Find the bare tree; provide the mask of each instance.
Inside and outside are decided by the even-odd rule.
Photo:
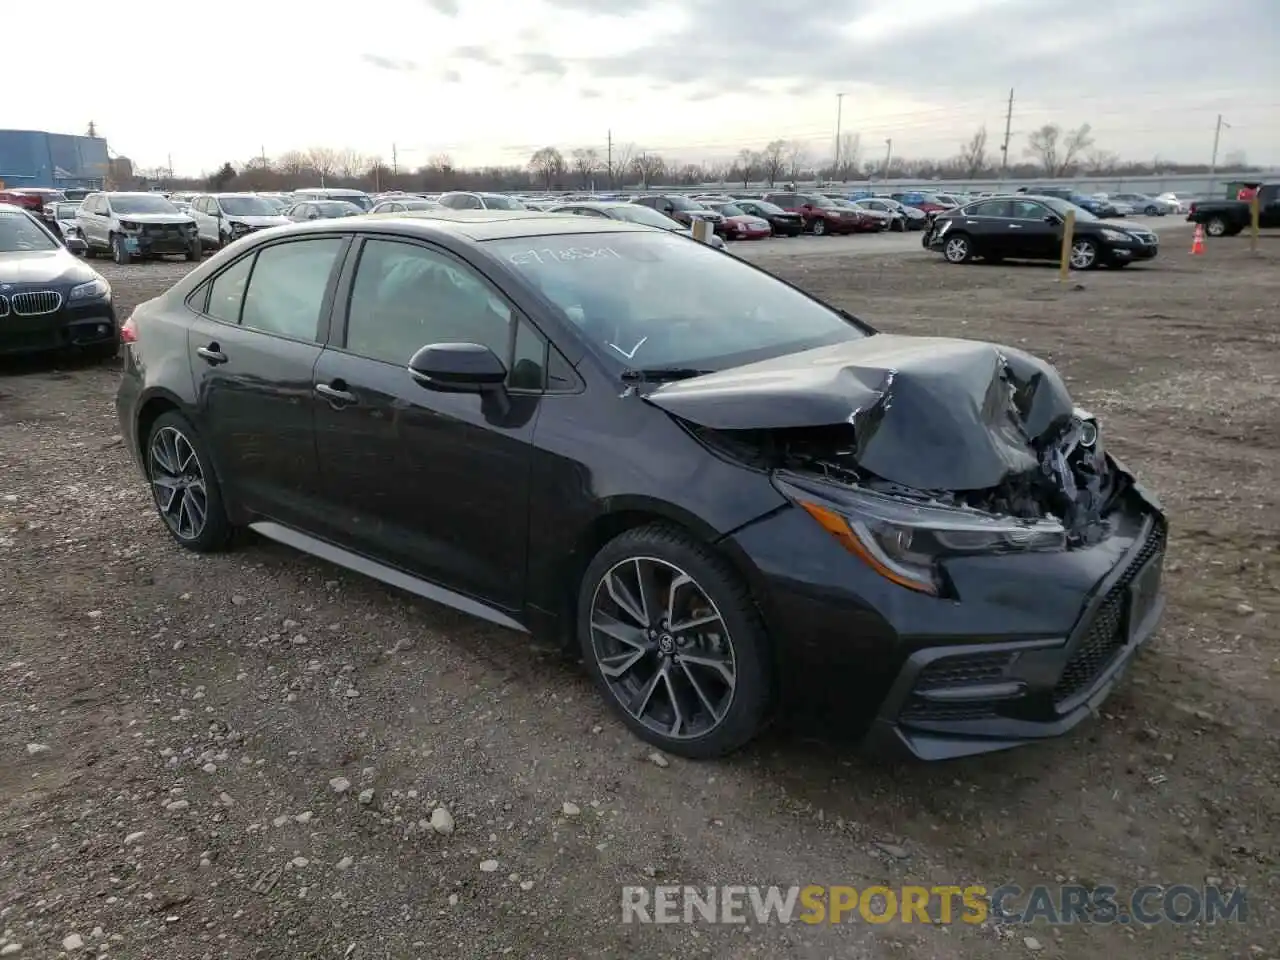
[[[760,155],[760,161],[761,171],[769,186],[773,187],[785,168],[787,152],[787,142],[782,140],[777,140],[769,142]]]
[[[1084,160],[1084,165],[1090,175],[1108,175],[1114,173],[1120,165],[1120,158],[1117,153],[1105,150],[1091,150]]]
[[[343,148],[335,151],[334,163],[336,172],[344,179],[356,179],[367,169],[368,161],[356,150],[349,148]]]
[[[614,144],[612,152],[612,163],[609,172],[611,186],[616,186],[620,184],[623,178],[633,171],[633,162],[635,155],[635,145],[631,143]]]
[[[530,168],[543,182],[546,190],[550,190],[556,178],[562,175],[566,168],[564,158],[557,148],[550,146],[546,146],[535,152],[532,156],[529,163]]]
[[[986,168],[986,157],[988,137],[987,129],[985,125],[976,131],[969,140],[962,144],[959,160],[959,165],[964,171],[964,175],[969,178],[975,177]]]
[[[1026,153],[1035,159],[1048,177],[1061,177],[1071,169],[1081,154],[1093,146],[1090,125],[1086,123],[1071,131],[1064,132],[1058,124],[1047,124],[1030,134]]]
[[[643,152],[633,159],[632,164],[634,172],[640,179],[643,187],[648,188],[655,180],[659,180],[665,175],[667,168],[666,162],[659,154]]]
[[[840,180],[846,181],[855,177],[860,167],[861,157],[861,141],[859,133],[842,133],[840,140],[839,164],[834,172]]]
[[[304,173],[309,167],[309,161],[307,156],[303,151],[293,150],[280,155],[276,162],[277,169],[283,174],[289,177],[297,177]]]
[[[319,176],[321,186],[325,186],[325,181],[333,176],[338,166],[338,154],[333,148],[322,146],[314,146],[306,150],[307,166]]]
[[[753,173],[762,164],[759,154],[744,147],[739,153],[736,161],[735,168],[738,176],[742,181],[744,190],[748,189]]]
[[[789,142],[786,146],[786,162],[790,177],[793,182],[799,179],[800,172],[807,162],[807,148],[802,141],[795,140]]]
[[[594,148],[581,148],[573,151],[572,156],[573,167],[581,178],[583,188],[590,187],[594,174],[600,169],[600,161],[598,153]]]

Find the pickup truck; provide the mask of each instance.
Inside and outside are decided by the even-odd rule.
[[[1193,201],[1187,216],[1187,221],[1204,225],[1206,233],[1212,237],[1218,237],[1236,235],[1249,228],[1252,221],[1251,202],[1238,200]],[[1280,227],[1280,183],[1260,184],[1257,195],[1259,206],[1259,228]]]

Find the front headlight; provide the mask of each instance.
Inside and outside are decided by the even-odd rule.
[[[1127,233],[1111,229],[1101,229],[1100,234],[1103,239],[1113,242],[1129,242],[1133,238]]]
[[[68,300],[72,301],[109,298],[111,294],[111,287],[103,278],[99,277],[90,281],[77,285],[70,290]]]
[[[122,220],[120,224],[121,229],[127,232],[135,232],[140,230],[141,228],[140,224],[134,222]]]
[[[238,221],[230,221],[231,230],[235,233],[241,233],[247,231],[249,228],[246,223]]]
[[[782,494],[804,510],[847,549],[884,578],[903,587],[936,596],[941,590],[940,561],[951,556],[1065,549],[1067,531],[1056,519],[1025,520],[991,515],[981,511],[914,502],[864,490],[843,488],[794,476],[775,475],[774,484]]]

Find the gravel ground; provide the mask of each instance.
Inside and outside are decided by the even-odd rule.
[[[891,331],[986,338],[1030,349],[1059,363],[1081,402],[1102,416],[1109,443],[1165,499],[1172,522],[1165,626],[1099,717],[1061,741],[974,761],[892,768],[869,764],[829,731],[782,729],[730,761],[698,764],[655,757],[609,716],[579,669],[510,635],[261,540],[219,557],[193,557],[171,546],[119,441],[112,405],[116,370],[31,363],[0,369],[0,936],[0,955],[156,958],[765,958],[1276,957],[1280,921],[1268,905],[1280,886],[1277,656],[1280,645],[1280,426],[1280,242],[1264,238],[1258,259],[1238,239],[1215,241],[1202,259],[1172,249],[1153,265],[1085,275],[1064,288],[1051,268],[949,266],[920,252],[888,258],[809,257],[769,267]],[[619,885],[655,883],[872,884],[1206,883],[1249,888],[1248,925],[1001,929],[990,925],[622,926]],[[181,276],[185,263],[102,267],[125,310]]]

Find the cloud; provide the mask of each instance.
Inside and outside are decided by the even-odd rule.
[[[442,72],[441,78],[443,82],[451,84],[460,83],[462,79],[461,73],[457,70],[453,69],[447,69]]]
[[[390,71],[409,72],[417,69],[418,64],[413,61],[402,59],[385,57],[377,54],[364,53],[359,56],[364,62],[380,69]]]
[[[544,75],[559,78],[565,76],[568,71],[566,64],[560,59],[544,53],[532,52],[523,54],[518,58],[518,66],[524,73]]]
[[[491,66],[500,66],[502,62],[484,47],[475,45],[465,45],[453,49],[450,53],[451,58],[476,62]]]
[[[460,6],[458,0],[424,0],[427,6],[439,14],[449,17],[456,17],[460,11]]]
[[[583,88],[579,93],[580,98],[585,99],[600,99],[603,95],[600,91],[593,88]]]

